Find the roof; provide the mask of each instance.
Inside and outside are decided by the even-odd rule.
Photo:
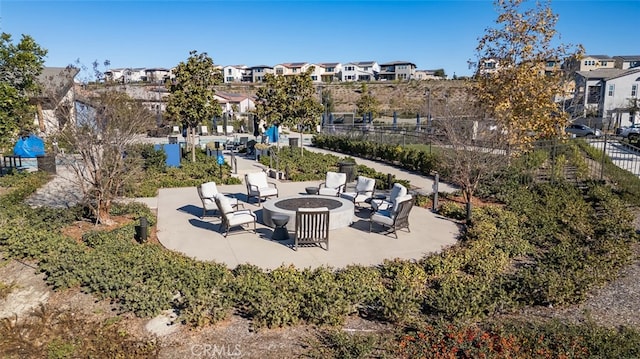
[[[290,68],[294,68],[301,67],[307,64],[307,62],[299,62],[295,63],[283,63],[278,65],[286,67]]]
[[[216,91],[215,95],[224,99],[230,102],[240,102],[248,98],[246,95],[244,95],[236,93],[224,92],[220,91]]]
[[[169,72],[171,70],[164,68],[148,68],[144,71],[147,72],[161,71],[165,71]]]
[[[593,58],[601,60],[608,59],[606,60],[613,59],[613,58],[607,55],[586,55],[582,58]]]
[[[372,66],[377,63],[374,61],[364,61],[360,62],[355,62],[355,64],[362,67],[368,66]]]
[[[414,67],[416,67],[417,66],[413,63],[406,61],[395,61],[387,63],[381,64],[380,63],[381,68],[383,66],[388,66],[405,65],[411,65]]]
[[[640,61],[640,55],[623,55],[621,56],[614,56],[614,59],[620,59],[623,61]]]
[[[42,86],[42,90],[45,95],[44,97],[48,97],[52,94],[59,96],[63,96],[73,86],[75,77],[79,72],[80,70],[74,67],[45,67],[42,72],[38,77],[38,81]]]
[[[598,79],[609,80],[621,77],[640,72],[640,69],[635,68],[633,69],[613,69],[607,68],[605,69],[599,69],[588,71],[583,71],[575,72],[579,75],[587,79]]]
[[[341,63],[319,63],[316,65],[323,67],[334,67],[340,64]]]
[[[272,69],[273,68],[272,66],[264,65],[258,65],[250,67],[250,69],[261,68],[268,68]]]

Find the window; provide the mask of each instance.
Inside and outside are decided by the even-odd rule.
[[[283,69],[281,68],[277,68],[276,70],[276,74],[281,75],[283,75]]]
[[[297,73],[298,72],[298,68],[293,68],[292,71],[292,73]]]
[[[311,77],[312,81],[317,81],[317,76],[316,75],[312,75]]]
[[[254,69],[254,72],[261,73],[259,72],[263,72],[263,69],[261,68],[258,68]]]
[[[613,96],[614,94],[614,88],[615,88],[613,84],[611,84],[610,86],[609,84],[608,91],[608,96]]]
[[[631,97],[636,97],[637,95],[637,84],[633,84],[631,88]]]
[[[227,77],[226,81],[229,82],[233,82],[234,80],[234,78],[232,77]]]
[[[608,62],[606,61],[601,61],[600,64],[600,66],[607,66]]]
[[[232,73],[232,69],[228,69],[228,74],[231,75]]]

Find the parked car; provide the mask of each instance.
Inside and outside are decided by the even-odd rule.
[[[620,136],[624,138],[628,138],[632,140],[634,140],[640,138],[640,123],[635,123],[637,124],[633,124],[630,126],[622,128],[622,131],[620,132]]]
[[[603,133],[598,129],[594,129],[582,124],[572,124],[565,128],[565,132],[571,134],[576,136],[574,137],[584,137],[589,136],[596,137],[600,137]]]

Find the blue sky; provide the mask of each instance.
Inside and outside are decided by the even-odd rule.
[[[274,65],[287,62],[327,62],[376,61],[380,63],[398,60],[414,62],[420,70],[443,68],[448,75],[470,75],[467,60],[474,60],[477,43],[487,27],[493,26],[497,14],[492,1],[179,1],[175,0],[155,1],[62,1],[0,0],[0,31],[11,34],[15,42],[25,33],[48,51],[45,66],[65,66],[78,60],[88,66],[95,60],[110,60],[110,68],[129,67],[172,67],[187,59],[190,49],[208,53],[219,65]],[[552,9],[560,16],[556,27],[563,43],[582,44],[588,54],[623,55],[640,55],[639,29],[640,1],[565,1],[552,1]]]

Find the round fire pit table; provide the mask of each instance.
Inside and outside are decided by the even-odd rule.
[[[313,195],[317,195],[319,190],[318,187],[306,187],[305,190],[307,194]]]
[[[289,220],[289,216],[276,214],[271,216],[271,219],[274,225],[274,230],[272,234],[271,239],[276,240],[285,240],[289,239],[288,231],[286,227]]]
[[[274,220],[274,216],[284,215],[289,218],[286,228],[290,231],[295,231],[296,211],[299,208],[316,208],[325,207],[329,209],[329,230],[347,227],[352,223],[354,214],[354,202],[338,197],[314,195],[297,195],[286,197],[268,199],[263,205],[262,216],[264,224],[271,227],[276,227]]]

